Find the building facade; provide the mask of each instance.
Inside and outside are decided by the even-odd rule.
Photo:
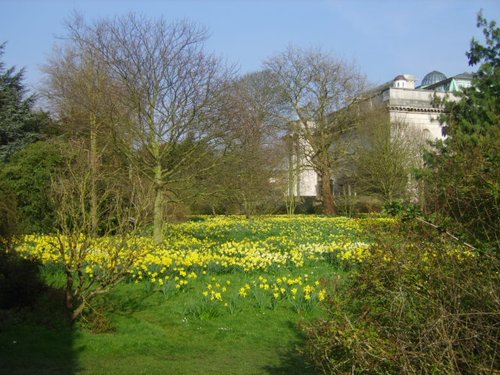
[[[471,85],[473,74],[465,73],[450,77],[446,77],[442,72],[434,71],[424,76],[420,85],[416,85],[416,77],[408,74],[397,75],[393,80],[365,92],[360,99],[365,105],[375,108],[383,107],[387,109],[391,123],[401,123],[420,132],[429,140],[443,139],[442,128],[438,119],[443,110],[434,104],[436,98],[452,100],[457,100],[455,93]],[[293,194],[309,200],[318,198],[320,179],[306,159],[298,157],[296,161],[296,174],[294,174],[294,189]],[[332,181],[332,187],[335,193],[336,182]]]
[[[455,93],[466,87],[470,87],[473,75],[469,73],[464,73],[448,78],[442,73],[434,70],[423,77],[421,86],[415,86],[416,80],[414,76],[406,74],[396,76],[395,79],[373,89],[366,93],[363,99],[369,102],[371,106],[380,105],[385,106],[388,110],[391,122],[402,122],[427,134],[429,139],[440,139],[443,137],[438,118],[441,113],[441,109],[434,104],[434,99],[437,98],[443,99],[445,97],[451,100],[456,100]]]

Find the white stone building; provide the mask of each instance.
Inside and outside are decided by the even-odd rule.
[[[432,71],[423,78],[420,86],[416,86],[416,77],[408,74],[399,75],[390,81],[365,92],[361,100],[371,107],[383,106],[388,109],[389,117],[392,123],[400,122],[423,132],[426,138],[430,140],[443,138],[442,129],[438,120],[441,109],[432,104],[435,97],[441,98],[446,97],[452,100],[456,99],[454,93],[465,87],[470,87],[472,79],[472,74],[464,73],[448,78],[441,72]],[[296,159],[298,164],[297,173],[294,177],[294,194],[307,199],[314,199],[318,197],[318,188],[320,181],[317,174],[309,165],[306,159]]]
[[[451,100],[457,99],[454,93],[460,90],[464,87],[470,87],[473,74],[465,73],[456,76],[448,78],[442,73],[434,71],[424,77],[420,86],[416,87],[415,84],[416,80],[414,76],[405,74],[396,76],[394,80],[386,83],[373,89],[366,93],[363,99],[368,101],[372,105],[382,105],[387,107],[391,122],[403,122],[428,134],[428,139],[437,139],[442,138],[441,127],[439,123],[438,118],[441,113],[441,109],[432,104],[435,97],[441,98],[447,97]]]

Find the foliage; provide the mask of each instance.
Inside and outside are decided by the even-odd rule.
[[[484,247],[498,248],[500,228],[498,218],[500,214],[499,194],[500,168],[500,90],[500,31],[495,21],[487,22],[480,13],[478,17],[478,27],[482,27],[485,38],[485,46],[473,39],[468,56],[470,65],[481,64],[471,87],[458,94],[459,101],[445,101],[445,113],[441,118],[446,139],[437,144],[437,151],[427,156],[428,171],[426,177],[428,183],[427,200],[429,210],[439,213],[442,221],[451,218],[453,230],[477,246]]]
[[[383,208],[383,212],[388,215],[391,216],[399,217],[402,221],[406,221],[414,219],[423,214],[419,207],[417,205],[404,202],[400,200],[394,200],[385,204]]]
[[[0,239],[15,234],[18,230],[18,216],[16,200],[14,194],[8,186],[7,181],[0,179]],[[1,168],[0,171],[1,174]]]
[[[331,296],[326,303],[329,317],[306,327],[308,338],[305,350],[318,370],[325,374],[354,372],[359,373],[417,373],[422,374],[491,373],[498,370],[500,365],[497,358],[499,329],[498,324],[500,306],[498,257],[494,255],[483,257],[467,248],[463,248],[424,228],[405,223],[398,231],[376,231],[377,243],[372,246],[367,257],[358,268],[342,280],[332,279]]]
[[[27,146],[13,154],[10,161],[0,171],[0,179],[4,181],[5,189],[11,193],[13,201],[17,204],[20,228],[24,233],[39,232],[48,232],[54,230],[54,210],[53,203],[50,198],[50,191],[51,185],[62,165],[64,143],[56,141],[40,141]]]
[[[40,262],[34,259],[28,260],[22,258],[15,253],[9,252],[11,244],[11,237],[18,234],[18,222],[16,200],[4,179],[0,178],[0,309],[16,309],[33,305],[36,301],[39,293],[45,287],[41,280],[39,270]]]
[[[23,83],[24,70],[15,71],[15,67],[6,69],[3,62],[0,60],[0,162],[8,161],[11,156],[15,151],[40,138],[40,121],[44,115],[42,114],[37,114],[32,110],[35,99],[34,95],[27,96],[27,91]],[[5,47],[5,43],[0,44],[0,58],[2,57]]]
[[[15,200],[2,189],[2,184],[0,179],[0,309],[16,309],[31,306],[36,302],[39,294],[44,288],[44,284],[41,279],[39,266],[40,262],[33,259],[24,259],[14,252],[9,251],[12,243],[11,237],[17,234],[17,222]]]
[[[400,229],[373,233],[377,240],[357,269],[341,282],[333,280],[333,293],[327,304],[329,317],[305,328],[309,337],[305,351],[322,373],[417,373],[421,374],[494,373],[499,371],[498,346],[500,312],[498,241],[499,122],[499,32],[495,22],[488,22],[479,14],[477,26],[484,26],[486,47],[473,40],[468,57],[471,65],[483,62],[470,88],[464,90],[455,101],[444,101],[445,114],[441,118],[446,139],[436,144],[436,150],[427,155],[427,209],[437,218],[439,225],[423,220],[418,208],[396,201],[386,205],[386,211],[406,219]],[[462,238],[472,242],[479,250],[457,241],[457,237],[441,227],[448,223]]]
[[[273,148],[266,149],[260,145],[253,147],[248,147],[235,145],[225,153],[218,164],[210,171],[214,174],[205,181],[211,184],[207,192],[213,191],[209,199],[212,210],[220,213],[233,214],[244,213],[248,218],[257,214],[263,214],[274,213],[281,203],[284,189],[280,177],[280,172],[275,168],[279,160],[276,154],[277,149]]]
[[[90,199],[93,233],[97,234],[99,219],[97,209],[98,180],[100,172],[104,168],[118,169],[124,165],[117,162],[119,158],[118,148],[114,136],[117,132],[118,125],[128,122],[117,94],[118,90],[103,62],[90,50],[78,45],[67,43],[62,49],[57,51],[44,68],[46,75],[44,94],[50,105],[54,115],[58,118],[65,135],[68,139],[84,141],[88,150],[89,166],[91,173],[91,195]]]
[[[356,133],[358,137],[356,151],[354,157],[354,169],[353,184],[358,194],[367,194],[381,199],[384,203],[399,199],[408,201],[412,198],[415,199],[415,186],[411,185],[410,179],[415,169],[421,166],[423,152],[426,141],[422,132],[403,122],[391,122],[387,111],[383,109],[372,109],[362,114]]]

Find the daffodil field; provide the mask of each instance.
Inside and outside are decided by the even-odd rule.
[[[381,223],[390,223],[393,219],[352,219],[341,217],[332,218],[306,216],[284,217],[277,216],[259,217],[249,220],[242,217],[205,217],[201,216],[187,222],[168,225],[166,239],[161,245],[155,245],[149,237],[130,237],[125,240],[106,237],[93,239],[84,269],[87,279],[99,278],[100,274],[120,266],[119,261],[107,259],[107,253],[119,251],[125,259],[128,252],[136,252],[135,262],[128,275],[128,282],[143,285],[151,291],[159,291],[170,297],[181,292],[192,293],[199,298],[200,304],[192,310],[194,314],[202,315],[216,303],[234,314],[244,301],[250,301],[260,307],[276,308],[280,304],[289,305],[297,311],[310,308],[326,298],[327,292],[321,279],[333,272],[333,264],[354,264],[363,260],[369,245],[363,235],[363,227],[368,224]],[[62,260],[54,236],[30,235],[23,238],[17,246],[17,251],[25,257],[38,259],[44,264],[56,264]]]
[[[373,246],[372,234],[382,230],[392,231],[400,225],[396,219],[379,217],[355,218],[294,215],[290,216],[265,216],[249,219],[239,216],[196,216],[185,222],[168,224],[165,228],[165,241],[157,246],[147,232],[142,236],[86,238],[82,236],[70,238],[46,235],[31,235],[16,239],[15,249],[21,256],[40,261],[43,275],[50,286],[60,288],[64,286],[63,264],[74,264],[76,253],[60,251],[72,247],[86,252],[84,264],[79,264],[75,276],[86,280],[84,285],[89,287],[121,269],[126,269],[125,277],[117,287],[90,303],[83,320],[72,329],[55,330],[27,326],[22,336],[15,328],[0,333],[0,348],[10,354],[2,357],[8,369],[18,368],[20,363],[33,363],[33,373],[57,363],[69,373],[75,372],[85,374],[162,374],[166,373],[193,374],[313,374],[314,370],[297,350],[303,339],[299,326],[328,316],[328,309],[322,301],[334,302],[336,287],[376,258],[399,269],[398,254],[385,251],[386,247]],[[422,262],[426,274],[432,271],[433,260],[444,255],[459,261],[476,256],[469,248],[443,243],[439,250],[427,241],[421,244],[415,254]],[[34,350],[29,343],[47,340],[54,344],[42,350]],[[101,332],[102,316],[111,324],[113,330]],[[16,347],[6,346],[2,342],[15,342]],[[60,357],[61,351],[66,352],[66,357]]]
[[[253,306],[274,310],[278,305],[290,307],[297,312],[313,309],[328,296],[324,281],[334,273],[352,266],[375,254],[383,260],[390,261],[390,256],[375,249],[368,251],[369,243],[364,229],[368,226],[393,224],[395,219],[388,218],[360,218],[304,216],[277,216],[257,217],[250,220],[237,216],[198,216],[186,222],[166,226],[166,239],[161,245],[155,245],[150,236],[137,236],[125,238],[104,237],[89,239],[81,238],[80,241],[90,240],[89,253],[83,266],[84,277],[91,281],[120,268],[120,259],[130,259],[129,254],[134,253],[134,262],[126,278],[127,282],[143,286],[150,292],[157,291],[172,299],[179,293],[188,293],[196,300],[186,310],[188,314],[204,317],[226,310],[231,313],[239,312],[243,304],[250,301]],[[62,261],[57,241],[66,240],[48,235],[28,235],[19,240],[16,250],[25,257],[39,260],[46,265],[56,265]],[[446,250],[449,255],[459,259],[474,254],[469,250],[454,246]],[[422,252],[423,260],[436,255],[431,250]],[[119,254],[118,259],[108,254]]]

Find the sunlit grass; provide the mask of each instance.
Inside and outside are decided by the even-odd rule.
[[[345,272],[362,260],[369,241],[363,230],[366,225],[376,223],[392,223],[392,219],[357,219],[304,216],[287,217],[271,216],[248,220],[241,217],[200,217],[188,222],[168,225],[165,229],[167,235],[163,244],[155,245],[148,237],[130,237],[120,251],[142,251],[143,255],[134,266],[125,282],[112,292],[97,299],[72,331],[63,335],[41,327],[19,328],[25,337],[19,345],[7,345],[18,336],[15,326],[0,332],[2,360],[9,373],[44,373],[119,374],[305,374],[312,372],[296,349],[302,339],[298,323],[322,316],[321,301],[328,296],[328,279]],[[23,256],[41,260],[44,265],[44,276],[53,287],[61,287],[64,281],[59,255],[52,246],[54,236],[27,236],[18,242],[18,250]],[[98,277],[103,267],[107,267],[106,251],[119,243],[110,237],[93,240],[91,254],[87,260],[85,278]],[[30,331],[38,340],[50,343],[48,347],[42,345],[36,350],[24,341],[31,335]],[[71,350],[61,348],[62,356],[57,355],[58,344],[70,345]]]

